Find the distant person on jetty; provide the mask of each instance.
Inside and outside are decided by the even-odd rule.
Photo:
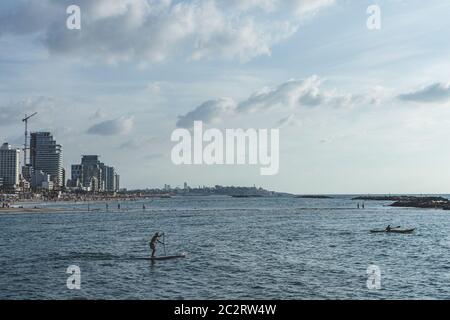
[[[165,244],[159,240],[162,235],[159,235],[157,231],[150,241],[150,249],[152,250],[152,254],[151,257],[153,258],[155,256],[156,250],[156,244],[158,243]]]
[[[366,204],[362,203],[362,209],[365,209],[365,205]]]
[[[357,205],[357,209],[360,209],[360,205],[358,201]]]

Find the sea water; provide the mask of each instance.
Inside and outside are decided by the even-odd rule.
[[[63,207],[64,211],[58,212],[0,215],[0,299],[450,299],[450,212],[441,210],[390,207],[388,201],[365,201],[365,209],[357,209],[357,201],[351,200],[352,196],[339,196],[331,199],[271,198],[238,198],[210,196],[206,197],[179,197],[121,203],[121,210],[116,209],[118,204],[110,201],[107,212],[105,203],[96,203],[86,204],[55,204],[47,206]],[[143,259],[149,256],[149,239],[156,232],[164,232],[166,246],[158,245],[157,255],[187,253],[187,258],[153,262]],[[80,290],[70,290],[67,286],[67,267],[77,265],[80,271]],[[417,229],[413,234],[371,234],[368,230],[383,228],[388,225]],[[367,285],[369,266],[379,266],[381,289],[369,289]]]

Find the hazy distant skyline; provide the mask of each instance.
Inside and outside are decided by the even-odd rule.
[[[256,185],[264,188],[295,193],[450,193],[450,172],[446,170],[450,157],[446,144],[450,129],[450,44],[448,40],[450,3],[442,1],[270,0],[137,0],[107,1],[8,0],[0,2],[0,143],[8,142],[20,148],[23,143],[23,114],[37,111],[39,115],[30,121],[30,131],[51,131],[64,149],[64,165],[70,177],[70,165],[79,162],[82,154],[100,154],[103,161],[116,167],[120,174],[122,186],[129,188],[161,187],[165,184],[181,187],[185,181],[190,185]],[[280,128],[280,171],[276,176],[259,176],[259,166],[174,166],[170,160],[171,132],[178,127],[189,126],[196,119],[218,128]],[[82,30],[66,29],[66,6],[78,4],[82,11]],[[381,30],[368,30],[366,8],[375,3],[381,7]]]

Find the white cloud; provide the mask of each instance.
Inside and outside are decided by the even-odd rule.
[[[344,95],[334,91],[328,91],[322,88],[321,89],[322,81],[318,76],[312,76],[308,78],[297,80],[296,79],[290,80],[274,88],[265,88],[253,94],[246,100],[240,103],[237,109],[241,112],[252,112],[279,107],[290,108],[292,109],[302,107],[313,107],[321,105],[327,105],[340,107],[351,106],[359,97],[350,94]]]
[[[200,120],[207,123],[216,122],[229,116],[259,112],[271,109],[286,109],[294,112],[302,108],[310,108],[322,106],[345,108],[360,105],[375,104],[378,100],[370,95],[341,94],[335,90],[326,90],[322,88],[322,80],[316,76],[312,76],[308,78],[299,80],[293,79],[272,88],[266,87],[254,93],[248,98],[237,104],[233,98],[223,98],[216,100],[207,101],[185,115],[180,117],[176,125],[180,127],[192,127],[193,121]],[[280,120],[279,126],[285,125],[293,120],[292,115],[287,118]]]
[[[324,7],[334,4],[335,0],[287,0],[286,2],[291,5],[291,6],[294,10],[294,11],[298,16],[302,16],[306,14],[314,14],[318,11]]]
[[[127,117],[124,117],[116,119],[110,120],[98,123],[89,128],[88,131],[89,134],[106,136],[117,135],[126,135],[132,130],[134,126],[134,122],[133,118]]]
[[[202,104],[196,108],[192,111],[183,116],[180,116],[177,122],[177,127],[183,127],[188,128],[192,126],[194,121],[202,121],[206,123],[212,123],[217,122],[224,117],[228,116],[234,113],[235,107],[236,109],[236,104],[233,99],[229,98],[222,98],[220,99],[207,101]]]
[[[407,101],[427,103],[440,102],[444,102],[450,100],[450,83],[440,83],[438,82],[414,91],[407,93],[399,95],[398,97],[400,100]]]
[[[40,33],[44,43],[51,53],[68,55],[81,60],[91,59],[113,63],[128,61],[135,61],[142,63],[161,62],[171,58],[202,59],[235,59],[244,62],[261,55],[270,55],[272,47],[295,33],[301,23],[299,18],[332,4],[333,0],[287,0],[249,0],[245,1],[197,0],[172,1],[168,0],[125,0],[121,1],[99,0],[43,0],[38,2],[34,1],[25,1],[13,8],[7,6],[0,15],[0,30],[10,34]],[[65,7],[70,4],[78,4],[82,11],[82,27],[80,31],[68,30],[65,26]]]
[[[221,0],[229,5],[233,6],[242,10],[249,10],[257,8],[261,9],[267,12],[272,12],[279,11],[283,9],[294,13],[299,16],[302,16],[308,14],[313,14],[324,7],[329,6],[335,3],[335,0]]]

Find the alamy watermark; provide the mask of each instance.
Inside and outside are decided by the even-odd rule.
[[[171,156],[172,162],[176,165],[242,165],[246,164],[251,165],[260,165],[260,175],[276,175],[279,170],[279,129],[270,129],[270,134],[268,129],[226,129],[224,134],[221,130],[215,128],[203,130],[203,121],[194,121],[193,134],[189,130],[181,128],[174,130],[171,136],[171,141],[178,142],[172,149]]]
[[[67,7],[66,12],[69,15],[66,21],[66,25],[67,29],[72,30],[80,30],[81,28],[81,10],[79,6],[75,5],[71,5]]]
[[[371,30],[380,30],[381,28],[381,9],[379,5],[370,5],[367,9],[366,11],[369,16],[366,23],[368,29]]]
[[[380,290],[381,288],[381,270],[379,266],[375,265],[369,265],[366,271],[368,276],[368,278],[366,284],[368,289],[371,290]]]
[[[81,270],[79,266],[73,265],[71,265],[67,268],[66,273],[71,275],[67,278],[66,285],[69,290],[80,290],[81,288]]]

